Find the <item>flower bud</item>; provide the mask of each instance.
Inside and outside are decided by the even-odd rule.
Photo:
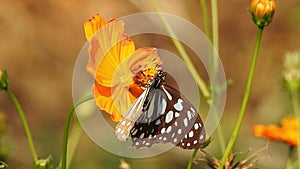
[[[252,14],[252,19],[256,25],[260,26],[258,27],[263,27],[268,25],[271,23],[273,15],[274,15],[275,9],[275,4],[274,0],[252,0],[250,10],[251,16]]]
[[[8,86],[8,81],[9,83],[6,71],[4,71],[0,70],[0,92],[2,90],[6,90]]]

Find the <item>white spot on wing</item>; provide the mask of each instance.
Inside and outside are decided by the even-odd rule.
[[[172,100],[172,97],[168,91],[163,87],[163,89],[169,100]]]
[[[161,131],[162,134],[165,133],[165,129],[167,128],[162,128]]]
[[[182,133],[182,129],[178,129],[177,133],[180,134]]]
[[[202,127],[202,124],[200,123],[197,124],[201,127]]]
[[[195,113],[196,112],[193,107],[189,108],[191,109],[191,111]]]
[[[189,137],[192,138],[194,134],[194,132],[192,131],[189,132]]]
[[[175,118],[179,117],[180,114],[177,112],[175,112]]]
[[[193,119],[192,118],[191,112],[189,111],[187,111],[187,115],[189,120]]]
[[[159,125],[161,122],[159,118],[155,123],[155,125]]]
[[[132,134],[132,135],[136,135],[138,130],[136,129],[135,129]]]
[[[182,102],[184,101],[182,99],[178,99],[178,100],[176,104],[174,104],[174,108],[178,111],[182,111],[183,109]]]
[[[183,123],[184,121],[184,126],[187,127],[188,125],[188,119],[186,118],[184,118]]]
[[[172,128],[173,127],[169,126],[166,131],[166,133],[170,133],[170,132]]]
[[[173,117],[173,111],[169,111],[166,116],[165,122],[168,123],[170,123],[172,121]]]

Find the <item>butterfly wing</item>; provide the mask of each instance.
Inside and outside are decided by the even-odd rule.
[[[156,137],[161,123],[161,117],[162,115],[165,111],[166,107],[166,103],[164,99],[163,98],[163,94],[160,89],[152,89],[147,96],[143,105],[143,112],[134,125],[130,132],[131,137],[133,142],[133,145],[137,148],[143,147],[144,146],[148,147],[154,144],[159,142]]]
[[[143,105],[148,94],[150,89],[148,87],[134,102],[130,108],[128,110],[120,121],[115,128],[115,135],[116,135],[118,140],[122,141],[126,141],[128,138],[130,134],[130,132],[138,118],[142,115],[143,111]]]
[[[198,148],[202,145],[205,140],[205,131],[202,120],[191,103],[179,92],[173,88],[167,85],[160,85],[159,89],[152,90],[149,92],[149,96],[146,100],[143,111],[138,121],[134,125],[130,133],[132,137],[133,145],[137,148],[146,147],[150,147],[154,144],[159,142],[164,143],[170,142],[185,149],[193,149]]]

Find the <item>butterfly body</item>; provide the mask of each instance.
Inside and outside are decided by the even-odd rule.
[[[134,147],[138,148],[145,147],[150,147],[154,144],[159,143],[171,143],[177,146],[179,146],[185,149],[192,149],[199,148],[205,140],[205,131],[202,120],[192,105],[180,92],[164,83],[166,73],[160,69],[155,76],[151,79],[148,82],[143,93],[137,99],[126,113],[117,126],[115,133],[119,141],[124,141],[131,137]]]

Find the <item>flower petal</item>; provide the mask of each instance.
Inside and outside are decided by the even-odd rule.
[[[106,87],[99,84],[95,82],[93,86],[93,92],[94,98],[98,107],[106,112],[111,115],[112,120],[117,122],[121,119],[123,114],[127,111],[136,98],[136,96],[132,95],[128,88],[127,89],[120,86],[110,87]],[[137,86],[131,88],[140,94],[143,91]]]
[[[110,87],[106,87],[101,85],[97,83],[94,83],[93,88],[93,95],[96,102],[96,105],[102,110],[103,110],[109,114],[110,114],[113,121],[119,121],[121,117],[119,114],[117,109],[114,103],[114,101],[111,93],[113,89]]]
[[[100,84],[106,86],[113,86],[112,81],[113,76],[117,68],[122,61],[128,57],[133,53],[135,49],[133,41],[126,35],[124,33],[124,22],[119,20],[113,20],[108,23],[104,25],[91,37],[90,42],[89,50],[90,58],[87,66],[87,70],[96,80]]]
[[[99,15],[100,14],[96,14],[92,16],[92,18],[85,21],[84,26],[85,35],[87,40],[91,40],[90,39],[93,35],[94,33],[98,31],[99,27],[100,28],[107,23],[104,18]]]
[[[135,83],[135,77],[139,75],[140,72],[143,72],[144,77],[139,77],[144,79],[139,79],[137,80],[142,80],[146,81],[146,82],[156,74],[158,69],[161,67],[162,62],[159,56],[158,56],[156,48],[139,48],[129,57],[120,64],[114,76],[113,83],[114,84],[118,84],[122,85],[126,87]],[[153,69],[153,71],[149,71],[149,69]]]

